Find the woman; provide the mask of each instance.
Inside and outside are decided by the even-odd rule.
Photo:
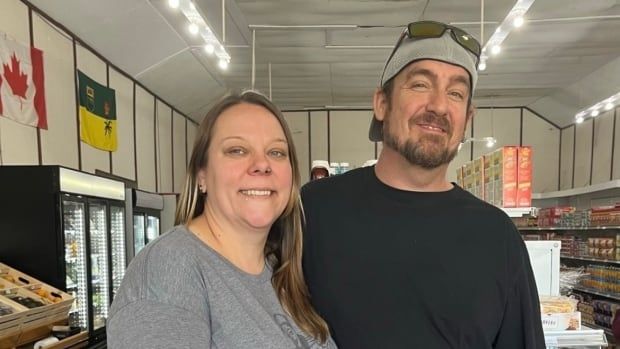
[[[301,209],[299,196],[300,176],[291,134],[280,111],[265,96],[249,91],[227,96],[212,108],[201,123],[188,168],[184,190],[177,208],[176,227],[145,247],[131,263],[111,308],[108,324],[108,347],[116,348],[335,348],[326,324],[311,306],[301,268]]]

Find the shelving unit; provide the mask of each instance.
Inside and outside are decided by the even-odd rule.
[[[615,300],[620,301],[620,294],[603,292],[596,290],[584,287],[577,286],[573,288],[576,291],[580,291],[582,292],[600,296]]]
[[[520,217],[527,214],[531,214],[532,210],[532,207],[520,207],[516,208],[502,208],[502,209],[508,216],[513,218]]]
[[[563,348],[567,347],[576,348],[599,348],[608,344],[605,333],[602,329],[586,329],[582,330],[560,331],[547,331],[544,333],[545,339],[545,344],[548,349]]]
[[[521,231],[579,231],[600,230],[612,230],[616,229],[620,230],[620,226],[593,226],[591,227],[517,227]]]
[[[606,264],[615,264],[620,265],[620,261],[614,260],[599,259],[593,258],[583,257],[571,256],[561,255],[560,257],[561,259],[578,260],[586,261],[595,262]]]

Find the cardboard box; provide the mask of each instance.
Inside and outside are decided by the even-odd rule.
[[[492,153],[492,162],[494,178],[494,205],[501,207],[516,207],[517,201],[517,157],[518,147],[514,146],[504,146]]]
[[[553,331],[576,330],[581,330],[581,312],[574,312],[572,313],[563,313],[545,314],[541,314],[543,329],[545,331]]]
[[[484,168],[483,184],[484,190],[484,196],[483,200],[492,204],[494,203],[494,183],[493,179],[494,167],[490,165],[492,162],[492,158],[490,154],[488,154],[483,156]]]
[[[456,176],[457,184],[462,188],[464,188],[463,173],[464,168],[462,166],[456,169]]]
[[[530,146],[518,147],[517,163],[518,161],[517,180],[517,207],[531,207],[532,183],[532,150]]]

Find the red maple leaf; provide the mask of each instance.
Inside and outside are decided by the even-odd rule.
[[[3,63],[4,72],[4,76],[14,95],[21,97],[25,99],[26,97],[26,92],[28,88],[27,81],[27,75],[22,73],[20,70],[20,62],[14,53],[11,57],[11,67]]]

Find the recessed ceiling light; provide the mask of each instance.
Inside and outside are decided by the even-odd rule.
[[[485,70],[487,66],[486,67],[486,63],[485,61],[481,61],[479,64],[478,68],[480,71],[484,71]]]
[[[576,118],[576,123],[579,124],[583,123],[584,119],[582,116],[580,116]]]
[[[614,105],[613,103],[609,102],[604,106],[606,107],[604,107],[606,111],[608,111],[612,109],[613,109]]]
[[[495,55],[499,54],[501,50],[501,46],[497,45],[494,45],[491,50],[491,53]]]
[[[595,110],[593,110],[590,115],[593,117],[595,117],[599,115],[599,110],[597,109]]]
[[[228,67],[228,62],[226,60],[222,59],[220,59],[219,64],[218,64],[221,69],[226,70]]]
[[[207,43],[204,48],[206,53],[211,55],[212,54],[214,53],[215,49],[214,45],[210,43]]]
[[[513,22],[514,27],[521,27],[524,23],[524,18],[521,16],[519,16],[515,18]]]
[[[169,7],[170,7],[174,9],[178,8],[179,6],[180,1],[178,0],[168,0],[168,3]]]
[[[199,28],[196,24],[192,23],[191,23],[188,28],[190,33],[194,35],[198,34],[199,30]]]

